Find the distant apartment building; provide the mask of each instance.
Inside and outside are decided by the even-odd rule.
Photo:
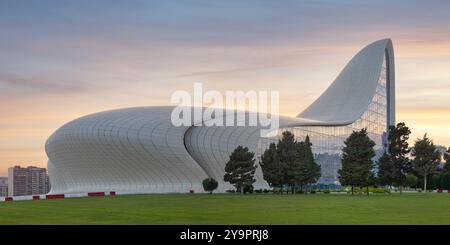
[[[6,177],[0,177],[0,196],[8,196],[8,178]]]
[[[34,195],[47,193],[49,190],[49,180],[46,169],[37,167],[31,166],[24,168],[19,166],[15,166],[8,169],[8,195],[11,196]]]

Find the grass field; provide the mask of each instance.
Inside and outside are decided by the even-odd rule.
[[[247,195],[243,196],[227,194],[194,194],[130,195],[126,196],[94,197],[49,200],[4,202],[0,203],[0,224],[450,224],[450,194],[430,194],[403,194],[360,196],[322,194],[308,195]]]

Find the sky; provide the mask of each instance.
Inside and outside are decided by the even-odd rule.
[[[405,122],[412,130],[411,142],[426,133],[438,144],[450,146],[450,1],[345,1],[296,1],[240,0],[108,1],[45,1],[1,0],[0,5],[0,175],[6,175],[8,167],[15,165],[46,166],[47,159],[44,148],[46,139],[61,125],[80,116],[104,110],[136,106],[169,105],[171,94],[176,90],[192,91],[193,83],[202,82],[205,90],[254,90],[256,83],[258,90],[278,90],[280,94],[280,114],[294,116],[303,110],[325,90],[345,65],[361,48],[378,39],[389,38],[393,39],[395,56],[397,120]]]

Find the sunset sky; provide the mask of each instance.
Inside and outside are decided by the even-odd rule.
[[[0,5],[0,175],[5,175],[8,167],[16,164],[46,166],[45,141],[51,133],[64,123],[83,115],[109,109],[134,106],[169,105],[171,93],[178,89],[192,90],[193,82],[203,82],[204,89],[227,90],[278,90],[280,94],[280,110],[283,115],[295,116],[320,95],[334,79],[349,60],[365,45],[382,38],[393,39],[396,63],[397,121],[403,121],[413,129],[412,140],[427,132],[436,144],[450,146],[450,1],[281,1],[247,0],[111,1],[33,1],[1,0]]]

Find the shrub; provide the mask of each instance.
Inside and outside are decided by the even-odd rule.
[[[231,190],[226,190],[227,193],[233,193],[237,192],[233,189]]]
[[[251,194],[252,194],[254,190],[252,185],[246,185],[244,188],[244,194],[248,193]]]
[[[263,190],[261,189],[256,189],[258,190],[254,190],[254,192],[259,194],[263,193]]]
[[[330,194],[331,192],[331,191],[327,189],[322,191],[324,192],[322,193],[326,194]]]
[[[316,191],[315,190],[311,190],[310,193],[311,194],[316,194]]]
[[[203,180],[202,184],[205,191],[210,193],[211,194],[218,186],[218,182],[213,178],[207,178]]]
[[[264,193],[268,193],[272,191],[271,190],[265,189],[263,191]]]
[[[303,194],[306,192],[302,190],[298,190],[297,189],[296,194]]]

